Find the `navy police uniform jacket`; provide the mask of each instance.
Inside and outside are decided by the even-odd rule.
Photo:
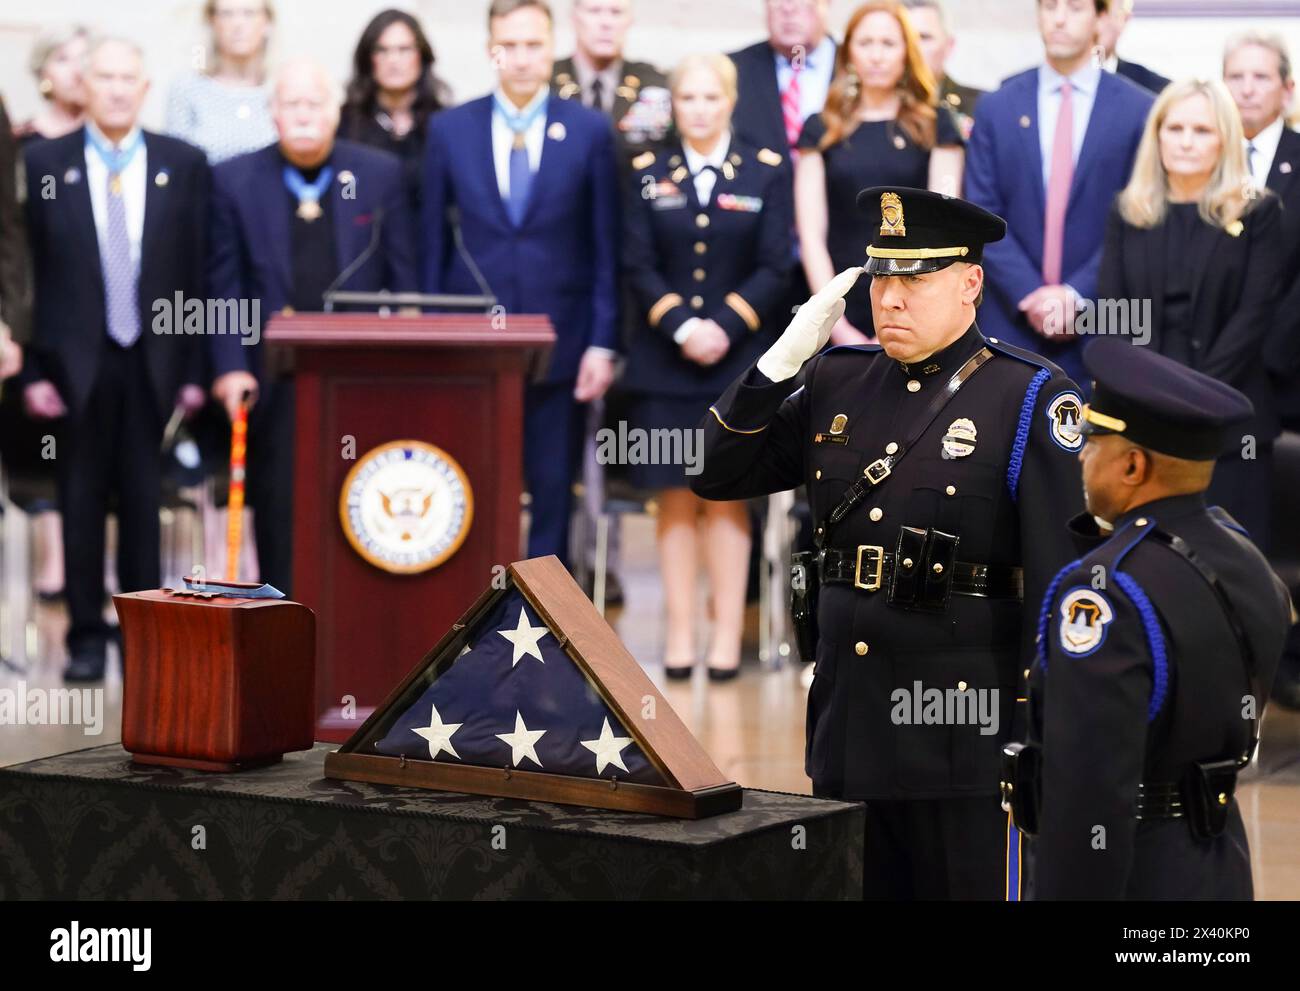
[[[734,141],[706,205],[702,208],[680,147],[659,153],[645,152],[635,160],[625,208],[625,266],[639,317],[634,326],[623,385],[628,391],[714,398],[772,344],[772,331],[785,328],[772,308],[782,297],[792,264],[790,233],[794,221],[788,161],[780,154]],[[732,347],[720,361],[706,368],[684,359],[672,335],[691,317],[712,319],[728,333]]]
[[[986,342],[995,355],[967,381],[882,484],[875,488],[829,534],[825,546],[851,550],[862,544],[893,551],[901,526],[936,529],[960,537],[956,561],[1024,568],[1024,600],[953,595],[944,613],[910,611],[888,604],[884,591],[864,592],[849,584],[822,584],[818,616],[820,637],[808,706],[805,769],[819,792],[851,799],[922,799],[993,796],[998,790],[1000,745],[1011,736],[1014,711],[1032,654],[1038,601],[1051,578],[1072,555],[1064,525],[1083,502],[1076,456],[1082,445],[1079,390],[1059,369],[1033,354],[989,340],[973,325],[962,338],[924,362],[903,366],[875,346],[832,348],[804,365],[804,385],[793,392],[794,380],[774,384],[754,368],[732,385],[705,417],[705,458],[691,488],[702,497],[735,500],[807,485],[817,528],[869,465],[906,440],[937,392]],[[959,726],[901,717],[896,691],[914,695],[920,690],[981,690],[996,703],[996,732],[983,733],[973,719]]]
[[[1192,763],[1240,758],[1248,749],[1251,731],[1247,706],[1253,702],[1260,717],[1289,623],[1289,597],[1262,555],[1225,512],[1207,508],[1202,494],[1155,500],[1120,517],[1109,540],[1101,538],[1091,516],[1080,516],[1070,528],[1084,554],[1054,579],[1040,617],[1042,640],[1030,681],[1029,734],[1042,748],[1042,801],[1039,832],[1033,844],[1032,896],[1039,899],[1240,899],[1252,897],[1250,860],[1242,821],[1234,800],[1225,832],[1211,840],[1196,840],[1185,819],[1136,819],[1138,784],[1178,783]],[[1225,612],[1206,579],[1161,537],[1174,534],[1215,572],[1251,643],[1256,669],[1250,678]]]

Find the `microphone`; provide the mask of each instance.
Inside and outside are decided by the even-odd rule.
[[[458,206],[451,204],[446,207],[446,218],[451,228],[454,242],[458,255],[476,282],[482,296],[493,301],[487,305],[489,309],[495,304],[496,299],[488,283],[465,246],[460,221],[460,214]]]
[[[343,284],[373,256],[379,244],[385,212],[383,206],[376,207],[372,224],[372,233],[370,242],[367,246],[333,281],[323,293],[324,312],[333,312],[334,297],[337,290]]]

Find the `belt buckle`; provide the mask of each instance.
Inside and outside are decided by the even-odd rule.
[[[892,473],[892,467],[887,458],[881,458],[869,465],[865,470],[865,475],[868,480],[874,486],[879,484]]]
[[[884,548],[878,545],[858,545],[855,570],[854,587],[862,590],[871,592],[878,591],[881,587],[883,574]],[[865,552],[874,555],[874,572],[865,583],[862,578],[863,557]]]

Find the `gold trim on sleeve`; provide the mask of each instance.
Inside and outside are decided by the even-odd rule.
[[[709,410],[714,416],[722,427],[730,432],[743,435],[752,435],[760,433],[767,429],[767,425],[754,430],[740,430],[732,427],[724,421],[714,406],[710,406]]]
[[[683,305],[683,299],[679,294],[669,293],[660,298],[650,309],[647,318],[649,326],[653,328],[658,326],[663,317],[672,309],[677,306]]]
[[[726,295],[724,302],[740,316],[752,333],[760,330],[761,322],[759,316],[750,304],[737,293],[733,292]]]

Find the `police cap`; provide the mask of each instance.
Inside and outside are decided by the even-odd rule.
[[[1179,459],[1201,461],[1215,460],[1240,443],[1239,429],[1253,416],[1253,405],[1247,397],[1234,388],[1144,347],[1114,337],[1094,339],[1083,350],[1083,363],[1095,381],[1091,403],[1084,407],[1082,429],[1085,434],[1118,434],[1143,447]]]
[[[874,276],[917,275],[938,271],[956,262],[981,263],[984,244],[1002,240],[1008,227],[1003,219],[965,200],[930,191],[905,187],[878,186],[863,190],[857,197],[858,209],[867,216],[872,238],[867,250],[869,258],[865,271]]]

